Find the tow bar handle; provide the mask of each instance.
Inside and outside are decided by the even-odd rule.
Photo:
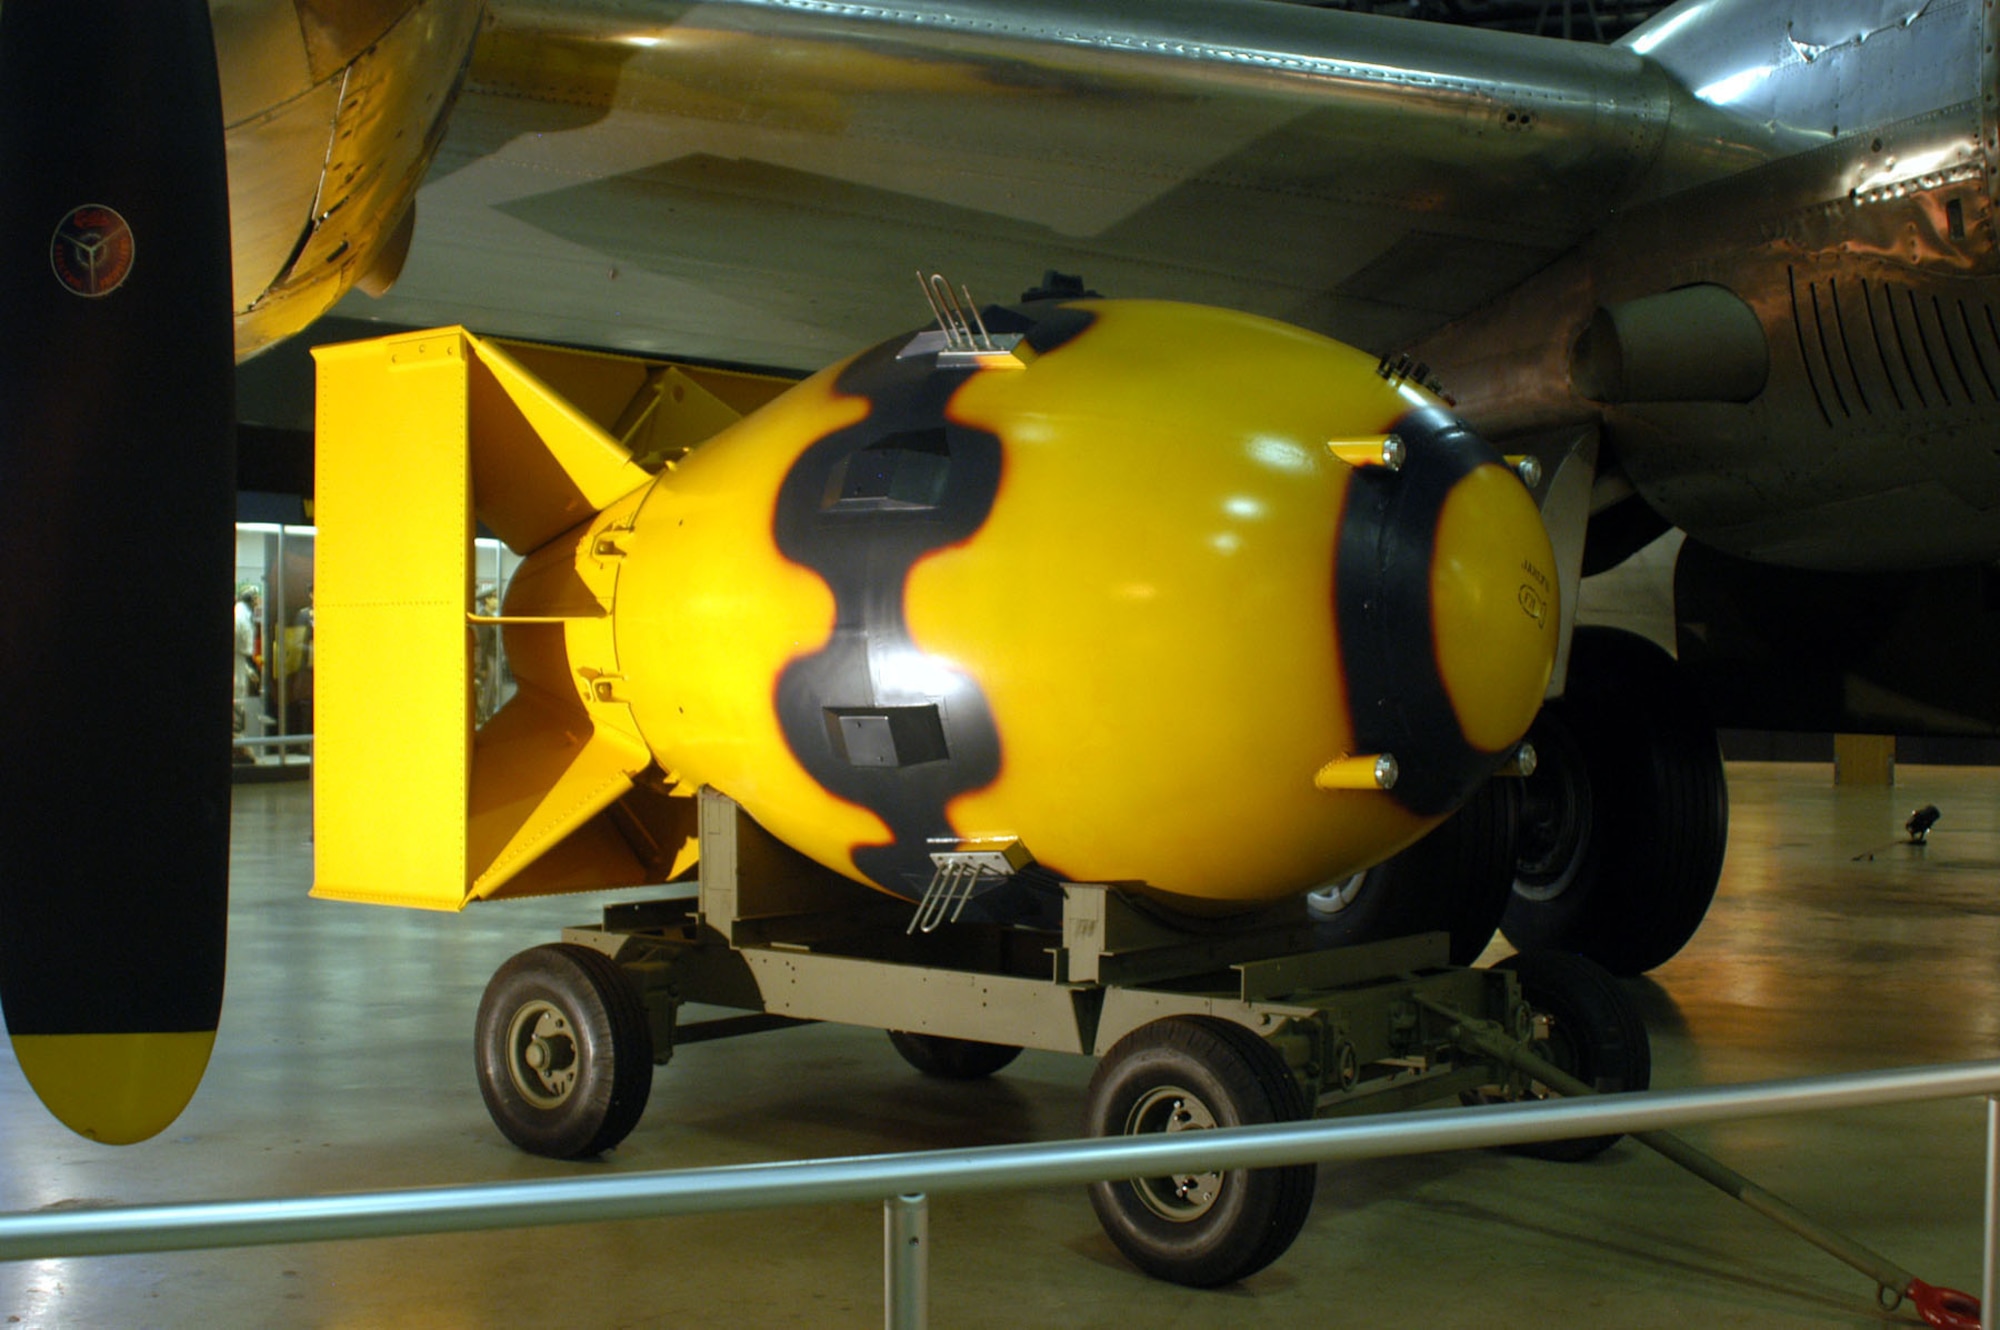
[[[1945,1330],[1982,1330],[1981,1301],[1963,1292],[1934,1286],[1913,1278],[1901,1292],[1909,1300],[1926,1324]]]
[[[1929,1285],[1880,1254],[1832,1230],[1724,1164],[1668,1132],[1632,1132],[1632,1138],[1876,1281],[1884,1310],[1892,1310],[1906,1298],[1927,1324],[1942,1330],[1983,1330],[1980,1301],[1964,1292]],[[1504,1034],[1496,1025],[1433,1006],[1458,1021],[1455,1038],[1465,1050],[1494,1058],[1566,1097],[1595,1096],[1597,1089],[1533,1053],[1528,1047]]]

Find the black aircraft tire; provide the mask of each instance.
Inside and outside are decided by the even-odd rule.
[[[1156,1020],[1123,1037],[1103,1058],[1089,1086],[1085,1129],[1090,1136],[1123,1136],[1299,1120],[1310,1114],[1304,1093],[1277,1051],[1250,1030],[1218,1017],[1180,1016]],[[1090,1186],[1091,1202],[1107,1235],[1135,1266],[1153,1277],[1194,1287],[1215,1287],[1244,1279],[1283,1255],[1301,1231],[1312,1205],[1317,1167],[1305,1164],[1263,1169],[1102,1182]]]
[[[1485,782],[1464,806],[1408,849],[1362,873],[1360,883],[1344,884],[1339,895],[1347,903],[1331,912],[1320,905],[1334,896],[1315,892],[1308,900],[1318,946],[1347,945],[1436,930],[1450,931],[1450,964],[1464,966],[1476,960],[1493,936],[1508,905],[1514,880],[1519,781],[1496,777]]]
[[[549,944],[521,952],[502,965],[488,984],[478,1010],[476,1044],[478,1078],[487,1109],[503,1134],[523,1150],[542,1156],[568,1159],[594,1156],[617,1145],[636,1126],[649,1097],[653,1072],[651,1028],[640,996],[617,963],[599,951],[575,944]]]
[[[1524,1001],[1545,1021],[1546,1029],[1535,1041],[1535,1053],[1602,1093],[1641,1092],[1650,1086],[1650,1041],[1637,1009],[1608,972],[1587,958],[1562,952],[1531,952],[1509,957],[1497,966],[1518,973]],[[1511,1147],[1515,1153],[1564,1162],[1580,1162],[1601,1154],[1619,1141],[1620,1134],[1525,1143]],[[1536,1084],[1527,1098],[1557,1097]]]
[[[1728,801],[1722,762],[1713,725],[1667,653],[1636,635],[1602,628],[1579,628],[1574,639],[1567,694],[1546,706],[1530,734],[1541,764],[1524,785],[1517,878],[1501,924],[1508,939],[1522,951],[1554,948],[1585,954],[1616,974],[1633,975],[1652,969],[1677,954],[1697,930],[1714,896],[1727,839]]]
[[[1022,1051],[1020,1047],[914,1032],[891,1030],[886,1032],[894,1048],[912,1067],[928,1076],[953,1080],[975,1080],[990,1076],[1013,1062]]]

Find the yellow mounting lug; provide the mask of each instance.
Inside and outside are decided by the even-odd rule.
[[[1349,466],[1357,468],[1383,467],[1393,471],[1401,469],[1407,454],[1406,446],[1399,436],[1390,434],[1379,437],[1353,440],[1328,440],[1326,447],[1337,459]]]
[[[1388,790],[1394,788],[1400,773],[1399,766],[1393,754],[1345,757],[1330,762],[1320,768],[1314,778],[1314,785],[1321,790]]]

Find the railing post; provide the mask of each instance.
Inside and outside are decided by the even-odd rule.
[[[1995,1330],[2000,1320],[1995,1311],[1996,1282],[2000,1282],[2000,1246],[1996,1246],[1996,1228],[2000,1226],[2000,1096],[1989,1096],[1987,1102],[1986,1174],[1981,1322],[1985,1330]]]
[[[908,1194],[884,1198],[885,1265],[884,1270],[885,1322],[886,1330],[926,1330],[928,1299],[928,1202],[923,1194]]]

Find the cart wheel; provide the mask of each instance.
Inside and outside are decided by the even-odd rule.
[[[644,1007],[633,985],[615,961],[595,949],[573,944],[549,944],[521,952],[502,965],[488,984],[478,1010],[476,1042],[477,1068],[482,1094],[492,1118],[506,1137],[528,1152],[556,1159],[594,1156],[617,1145],[638,1122],[649,1096],[652,1076],[652,1037]]]
[[[1089,1087],[1086,1128],[1091,1136],[1139,1135],[1296,1120],[1309,1116],[1304,1093],[1278,1053],[1252,1031],[1220,1018],[1189,1016],[1158,1019],[1122,1038],[1103,1058]],[[1196,1287],[1220,1286],[1253,1275],[1285,1252],[1301,1230],[1313,1201],[1317,1166],[1304,1164],[1263,1169],[1172,1175],[1093,1184],[1091,1202],[1107,1235],[1136,1266],[1153,1277]]]
[[[1022,1052],[1021,1047],[890,1029],[887,1033],[893,1046],[912,1067],[928,1076],[956,1080],[974,1080],[988,1077],[1011,1063]]]
[[[1642,1018],[1607,970],[1585,957],[1562,952],[1527,952],[1500,961],[1497,968],[1513,969],[1519,976],[1524,1000],[1536,1014],[1534,1053],[1605,1093],[1646,1090],[1650,1083],[1650,1044]],[[1509,1147],[1514,1153],[1572,1163],[1593,1158],[1619,1141],[1620,1134],[1524,1143]],[[1483,1092],[1476,1097],[1485,1101],[1519,1098],[1543,1099],[1560,1097],[1536,1081],[1523,1096]]]

